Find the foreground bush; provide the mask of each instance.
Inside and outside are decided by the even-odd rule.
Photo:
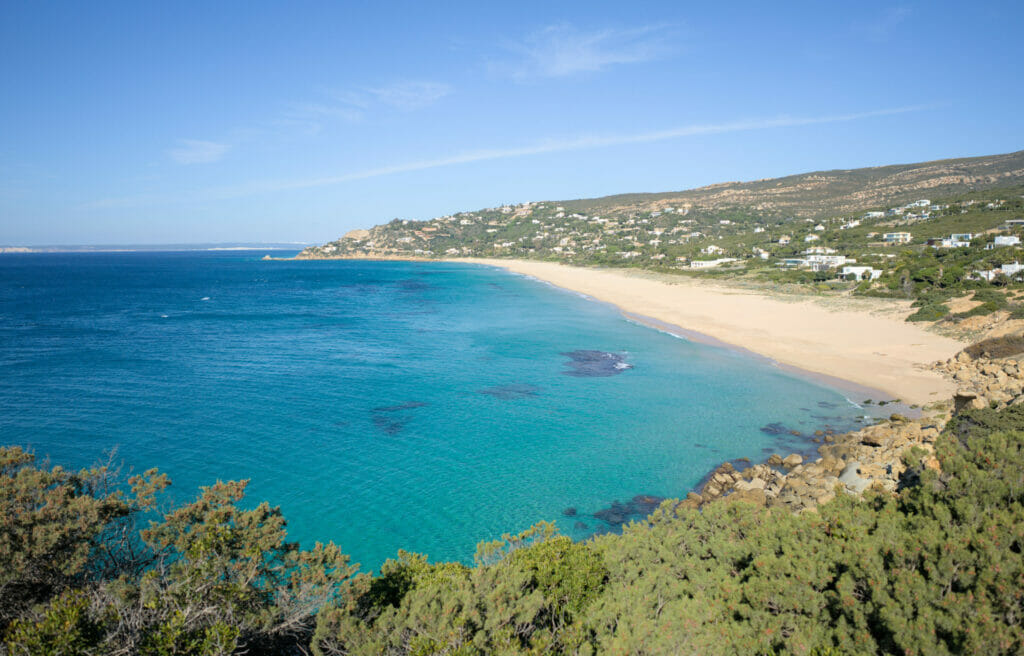
[[[584,543],[574,543],[544,522],[523,533],[479,546],[475,565],[429,562],[423,556],[401,552],[374,576],[356,574],[335,546],[304,552],[285,542],[283,518],[264,504],[251,511],[237,508],[245,483],[219,483],[140,533],[138,546],[119,537],[132,519],[151,507],[153,496],[166,482],[153,471],[137,480],[128,496],[76,481],[96,481],[96,471],[75,478],[61,471],[40,469],[19,449],[6,449],[0,493],[5,511],[0,556],[4,584],[19,594],[2,599],[5,643],[12,654],[146,653],[159,654],[296,653],[308,648],[316,654],[846,654],[1017,654],[1024,648],[1024,408],[1014,406],[1002,411],[971,411],[954,420],[936,443],[942,473],[921,466],[919,453],[909,453],[904,489],[896,496],[868,491],[862,499],[842,494],[816,511],[798,515],[725,500],[695,512],[668,501],[646,521]],[[67,538],[60,540],[26,540],[26,530],[35,524]],[[44,567],[45,554],[69,553],[68,567]],[[87,508],[84,525],[69,508]]]

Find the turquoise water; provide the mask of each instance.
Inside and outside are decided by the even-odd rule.
[[[85,467],[116,446],[118,460],[139,470],[157,465],[172,477],[176,497],[185,500],[216,479],[250,478],[249,497],[283,507],[291,537],[309,546],[314,540],[333,540],[370,570],[402,548],[438,559],[471,559],[477,542],[548,519],[576,538],[607,530],[647,508],[635,495],[682,496],[723,460],[814,449],[806,435],[821,427],[848,428],[864,413],[835,391],[734,351],[689,342],[627,321],[613,308],[530,279],[483,266],[435,263],[264,262],[252,253],[123,253],[0,256],[0,434],[4,443],[28,444],[57,464]]]

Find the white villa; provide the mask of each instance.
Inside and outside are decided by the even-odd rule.
[[[909,243],[912,241],[912,234],[908,232],[893,232],[883,234],[883,241],[889,243],[894,243],[898,244]]]
[[[869,266],[845,266],[840,270],[840,275],[844,277],[853,274],[857,280],[866,280],[864,279],[874,280],[880,277],[884,271],[876,269]]]

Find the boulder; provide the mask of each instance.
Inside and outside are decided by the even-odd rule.
[[[839,481],[845,486],[848,491],[858,494],[864,491],[869,486],[870,481],[859,475],[860,462],[851,462],[844,468],[839,477]]]
[[[781,460],[781,464],[788,469],[792,469],[803,463],[803,457],[798,454],[792,454]]]
[[[751,489],[749,490],[737,491],[731,494],[728,499],[740,502],[750,503],[763,508],[767,503],[767,499],[763,490],[757,489]]]
[[[957,390],[954,396],[954,413],[958,413],[966,409],[972,409],[976,407],[979,401],[978,394],[972,390],[963,388]],[[984,407],[983,400],[980,407]]]

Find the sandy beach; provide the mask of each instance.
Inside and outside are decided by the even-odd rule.
[[[648,317],[767,357],[779,363],[885,392],[890,398],[920,404],[949,399],[955,390],[954,384],[927,368],[930,363],[951,357],[966,345],[955,340],[932,333],[902,319],[912,311],[907,303],[870,299],[791,296],[633,270],[570,267],[556,263],[514,260],[462,259],[456,261],[498,266],[616,305],[625,313]]]

